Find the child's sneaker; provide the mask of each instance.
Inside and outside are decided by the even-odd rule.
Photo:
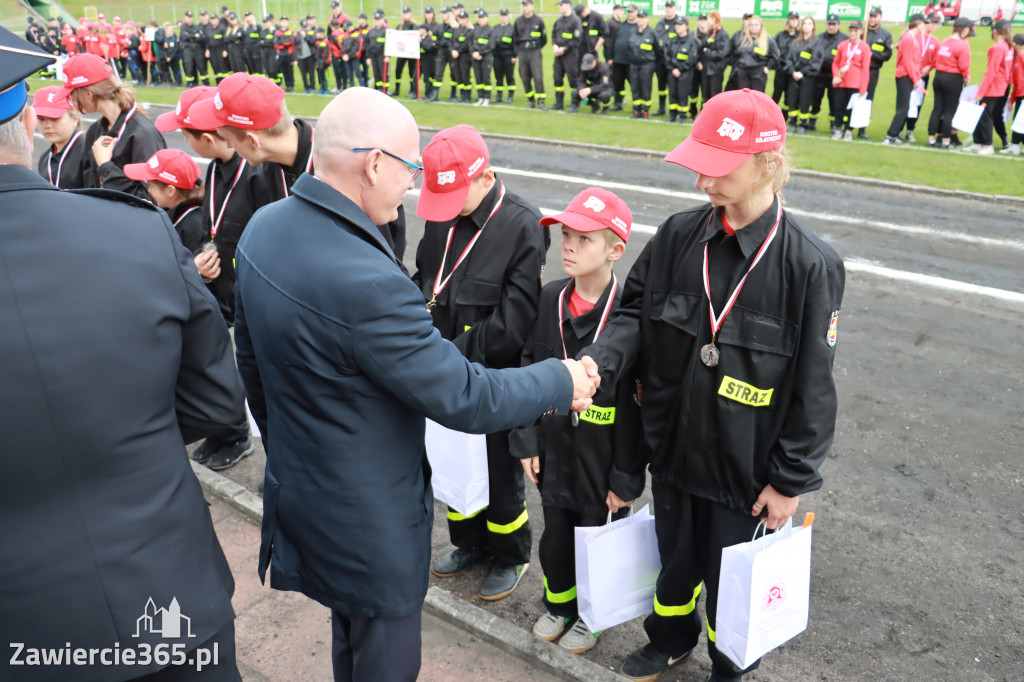
[[[535,636],[545,641],[553,641],[559,638],[565,631],[570,619],[549,613],[545,613],[537,621],[534,626],[532,631]]]
[[[582,619],[577,619],[567,633],[563,636],[559,642],[559,647],[575,654],[581,654],[591,649],[596,645],[597,639],[600,633],[593,633]]]

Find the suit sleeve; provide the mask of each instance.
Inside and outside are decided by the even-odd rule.
[[[539,455],[540,427],[540,420],[539,418],[509,432],[509,452],[515,459],[526,459]],[[522,355],[521,366],[527,367],[544,358],[537,358],[535,352],[534,336],[536,332],[536,324],[526,341]]]

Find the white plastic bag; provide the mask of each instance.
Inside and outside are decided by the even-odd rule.
[[[593,633],[601,631],[652,611],[656,585],[661,566],[658,550],[654,516],[650,514],[649,506],[645,506],[641,511],[603,526],[593,527],[579,527],[575,529],[575,550],[577,601],[580,616]]]
[[[1024,104],[1019,109],[1015,117],[1010,131],[1020,134],[1024,134]]]
[[[471,516],[489,504],[489,493],[486,436],[454,431],[428,419],[426,423],[425,442],[427,455],[432,471],[432,484],[435,498],[443,502],[462,515]]]
[[[909,103],[908,118],[916,119],[919,118],[920,109],[924,102],[925,98],[925,92],[915,88],[911,93]]]
[[[982,114],[985,108],[983,105],[968,101],[960,100],[952,121],[951,127],[967,134],[972,134],[975,130]]]
[[[747,668],[767,652],[779,646],[806,629],[808,616],[812,525],[793,530],[791,522],[775,533],[755,539],[723,549],[718,596],[716,622],[716,648],[741,668]]]
[[[858,93],[851,97],[849,107],[851,109],[849,126],[853,129],[866,128],[870,123],[871,115],[872,101],[868,99],[866,95],[861,95]]]

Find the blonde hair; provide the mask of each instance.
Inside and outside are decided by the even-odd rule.
[[[279,137],[285,134],[294,125],[294,121],[287,108],[286,104],[282,99],[281,108],[281,117],[277,123],[270,127],[265,129],[250,131],[259,133],[269,138]],[[241,140],[249,129],[243,129],[225,125],[220,127],[229,132],[229,137],[236,141]]]
[[[765,51],[768,46],[768,35],[761,17],[755,15],[750,18],[750,22],[757,18],[761,25],[761,30],[756,40],[758,47]],[[740,47],[748,47],[754,44],[755,41],[749,30],[749,21],[748,27],[743,29]]]
[[[910,32],[917,28],[925,22],[919,19],[915,19],[910,21],[907,28],[902,32],[900,36],[897,40],[897,44]]]
[[[137,104],[134,88],[126,85],[114,74],[101,81],[72,90],[72,95],[77,107],[81,110],[81,104],[78,98],[82,92],[88,92],[97,100],[108,100],[115,101],[122,112],[127,112],[135,105],[139,114],[149,118],[145,105]]]
[[[619,244],[623,244],[625,247],[626,241],[622,239],[623,238],[610,228],[605,228],[599,231],[603,236],[608,247],[611,248]]]
[[[770,184],[773,193],[779,196],[780,202],[785,203],[781,189],[789,182],[790,174],[789,154],[784,146],[779,149],[757,153],[754,157],[761,168],[766,184]]]

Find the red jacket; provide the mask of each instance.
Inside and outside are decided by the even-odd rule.
[[[1024,98],[1024,50],[1016,55],[1013,64],[1011,77],[1012,85],[1012,90],[1011,101],[1015,101]]]
[[[921,68],[926,67],[930,69],[934,68],[936,58],[940,42],[934,35],[922,30],[919,40]]]
[[[920,79],[921,61],[920,44],[914,33],[908,31],[901,39],[897,48],[897,58],[895,74],[896,78],[909,77],[912,83],[917,84]]]
[[[1013,50],[1005,40],[998,40],[988,50],[986,71],[978,92],[979,99],[986,97],[1002,97],[1005,93],[1010,81],[1013,55]]]
[[[870,48],[862,39],[855,44],[848,39],[841,42],[837,48],[837,52],[832,64],[832,70],[833,78],[842,78],[838,87],[856,89],[862,94],[866,94],[868,87],[870,75]],[[846,74],[840,77],[840,70],[846,66]]]
[[[960,73],[966,81],[970,78],[970,68],[971,58],[969,45],[967,41],[951,35],[941,43],[936,55],[935,70],[948,73]]]

